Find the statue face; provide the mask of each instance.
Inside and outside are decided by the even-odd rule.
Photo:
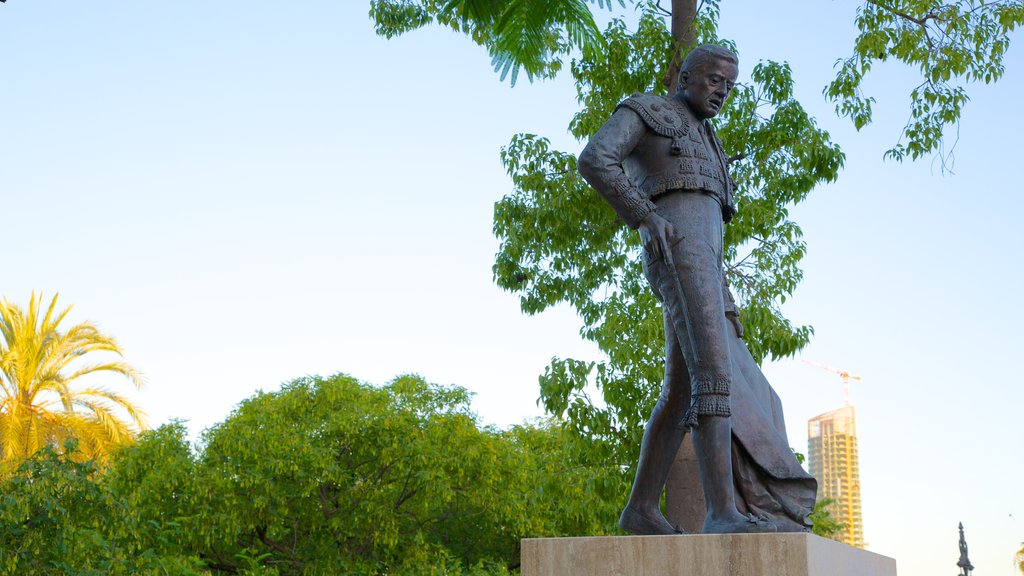
[[[738,69],[736,65],[726,60],[719,58],[712,58],[702,66],[698,66],[695,70],[684,72],[683,83],[683,99],[698,118],[703,120],[717,115],[733,87],[738,75]]]

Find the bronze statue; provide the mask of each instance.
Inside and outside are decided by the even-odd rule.
[[[740,338],[743,332],[725,282],[723,260],[724,226],[734,214],[733,187],[723,146],[708,120],[720,112],[738,76],[738,59],[731,51],[716,45],[701,45],[690,52],[681,67],[678,90],[674,97],[640,93],[625,100],[587,145],[579,159],[579,171],[631,228],[638,229],[644,246],[642,263],[653,292],[663,304],[666,340],[666,362],[663,389],[646,427],[632,491],[618,525],[632,534],[669,534],[682,532],[663,517],[659,503],[669,471],[687,429],[692,429],[706,507],[702,533],[808,531],[817,483],[799,465],[786,443],[779,402]]]

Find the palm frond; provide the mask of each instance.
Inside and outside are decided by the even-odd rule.
[[[75,388],[75,382],[90,375],[112,373],[124,377],[138,388],[143,385],[143,378],[132,366],[120,360],[102,361],[81,365],[81,358],[98,353],[123,355],[115,339],[102,333],[92,323],[82,322],[62,331],[60,327],[72,307],[59,308],[56,294],[44,308],[42,296],[33,292],[24,311],[4,298],[0,303],[0,457],[3,461],[0,469],[9,471],[12,460],[26,458],[45,445],[60,448],[66,439],[77,438],[82,446],[82,457],[105,459],[110,447],[131,439],[137,430],[145,429],[145,415],[127,397],[108,388],[94,387]]]
[[[71,382],[86,375],[101,372],[111,372],[119,374],[125,377],[134,384],[137,389],[141,389],[144,385],[144,381],[141,375],[133,367],[126,363],[118,361],[119,362],[110,362],[80,367],[72,373],[64,377],[65,381]]]
[[[146,428],[145,419],[145,413],[131,402],[127,397],[116,392],[103,388],[86,388],[79,391],[78,396],[75,401],[76,405],[85,407],[93,412],[93,407],[86,403],[86,399],[93,397],[105,399],[124,411],[140,430]]]
[[[499,19],[507,3],[499,0],[448,0],[441,9],[441,15],[458,19],[464,25],[472,25],[478,27],[489,25]]]
[[[105,402],[93,399],[80,398],[75,401],[76,405],[85,408],[86,414],[76,413],[75,416],[96,423],[103,432],[103,435],[113,443],[120,443],[131,439],[134,434],[127,424],[115,414],[114,406]]]
[[[586,0],[448,0],[441,9],[442,15],[456,20],[482,38],[492,58],[492,65],[502,80],[510,76],[513,86],[521,69],[529,79],[548,74],[557,68],[559,54],[566,53],[575,47],[587,54],[604,46],[604,39],[594,21]],[[613,0],[598,0],[598,6],[611,8]],[[620,5],[625,6],[624,0],[618,0]]]
[[[24,414],[15,408],[0,414],[0,454],[4,460],[14,460],[24,458],[27,426],[27,422]]]

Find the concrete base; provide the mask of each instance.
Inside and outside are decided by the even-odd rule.
[[[523,539],[521,576],[855,576],[896,576],[896,563],[893,559],[810,534],[741,534],[737,535],[689,535]]]

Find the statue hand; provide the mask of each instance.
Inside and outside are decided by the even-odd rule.
[[[735,331],[737,337],[742,338],[744,334],[744,329],[738,314],[726,312],[726,317],[731,323]]]
[[[654,259],[659,259],[669,252],[675,239],[675,231],[673,225],[667,220],[659,215],[655,212],[650,212],[639,225],[639,231],[644,247]]]

